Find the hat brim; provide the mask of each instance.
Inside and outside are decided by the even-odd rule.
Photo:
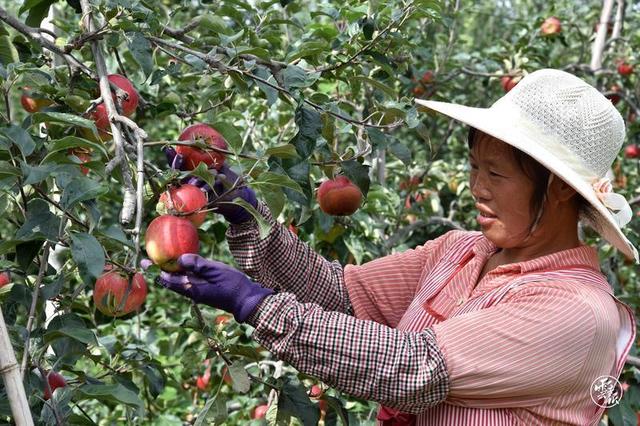
[[[591,182],[587,181],[573,169],[563,160],[540,144],[539,139],[540,135],[535,135],[514,125],[507,117],[501,117],[496,109],[488,108],[479,108],[444,102],[415,99],[417,104],[450,117],[477,129],[506,143],[524,152],[533,158],[572,187],[590,203],[596,216],[595,223],[589,223],[601,236],[629,258],[639,263],[638,253],[636,249],[624,235],[611,213],[599,200]]]

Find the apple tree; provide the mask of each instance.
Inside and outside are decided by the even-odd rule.
[[[627,146],[613,167],[616,187],[636,208],[640,200],[639,98],[636,49],[640,43],[640,20],[634,4],[563,1],[468,2],[432,0],[374,1],[213,1],[26,0],[22,3],[0,0],[0,208],[0,305],[7,327],[13,352],[33,420],[39,424],[251,424],[370,424],[376,416],[376,404],[349,397],[275,359],[251,340],[251,330],[221,311],[197,306],[155,284],[158,266],[141,271],[142,258],[163,256],[172,242],[191,241],[190,251],[233,264],[225,238],[227,224],[216,212],[216,202],[180,183],[192,175],[211,184],[222,162],[240,174],[279,220],[328,259],[358,264],[414,246],[454,228],[475,229],[473,204],[467,186],[466,128],[415,108],[416,96],[484,107],[515,86],[525,73],[544,67],[567,69],[592,82],[616,104],[628,123]],[[638,307],[637,268],[614,255],[612,248],[584,229],[584,239],[598,246],[604,269],[621,300]],[[610,409],[602,423],[629,425],[640,409],[640,363],[634,348],[622,378],[627,391],[620,405]],[[195,157],[186,171],[170,168],[164,151],[169,146]],[[0,384],[0,420],[9,421],[14,390]],[[149,226],[157,218],[182,226],[173,236]],[[635,216],[626,233],[637,246],[640,221]],[[269,228],[252,208],[246,206],[265,234]],[[341,191],[336,201],[325,197],[336,184]]]

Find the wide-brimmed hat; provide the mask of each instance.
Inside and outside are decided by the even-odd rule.
[[[416,103],[446,115],[507,143],[529,155],[571,186],[593,207],[583,220],[606,240],[628,257],[638,262],[638,252],[620,230],[631,220],[632,215],[630,206],[623,196],[613,193],[607,173],[621,148],[625,137],[625,124],[620,114],[610,101],[596,89],[579,78],[566,72],[552,69],[543,69],[527,75],[510,91],[488,108],[478,108],[443,102],[416,99]]]

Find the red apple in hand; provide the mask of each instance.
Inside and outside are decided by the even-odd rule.
[[[556,34],[561,32],[561,21],[556,17],[551,16],[545,19],[540,28],[543,35],[551,35]]]
[[[640,157],[640,147],[636,144],[630,144],[625,148],[624,153],[625,157],[627,158],[634,159]]]
[[[176,152],[184,157],[184,165],[188,170],[192,170],[196,168],[201,161],[209,167],[213,167],[218,170],[222,167],[226,156],[220,152],[210,150],[206,151],[194,146],[178,145],[175,148]],[[222,135],[214,129],[205,124],[199,123],[187,127],[179,136],[179,141],[194,141],[204,139],[204,143],[215,148],[223,149],[227,150],[227,144]]]
[[[192,213],[181,217],[190,221],[197,227],[203,223],[206,217],[207,212],[202,210],[207,206],[207,196],[201,189],[194,185],[185,184],[178,187],[173,187],[161,194],[160,200],[163,213],[175,214],[176,213]]]
[[[10,283],[11,281],[11,279],[10,272],[6,271],[4,271],[0,273],[0,288]]]
[[[166,271],[173,272],[180,270],[177,260],[181,255],[188,253],[193,253],[197,254],[199,250],[199,242],[197,229],[189,220],[179,217],[168,215],[163,215],[154,219],[148,226],[145,237],[145,248],[150,259],[162,269]]]
[[[250,415],[251,419],[261,419],[265,417],[269,407],[268,406],[267,404],[263,404],[257,406],[253,408]]]
[[[64,377],[60,374],[54,371],[50,371],[47,375],[47,379],[50,389],[50,393],[45,384],[44,387],[44,399],[47,400],[51,399],[52,393],[56,390],[54,389],[65,387],[67,383]]]
[[[142,274],[135,273],[129,285],[129,276],[124,272],[112,269],[99,277],[95,285],[93,295],[93,299],[97,309],[105,315],[116,317],[128,314],[139,309],[146,299],[147,293],[147,285]]]
[[[320,205],[321,210],[328,214],[337,216],[346,215],[351,215],[359,208],[362,201],[362,193],[358,187],[354,184],[344,175],[340,175],[333,179],[323,182],[320,186],[317,193],[317,199]]]

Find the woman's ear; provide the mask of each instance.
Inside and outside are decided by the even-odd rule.
[[[549,195],[555,199],[560,202],[565,202],[571,199],[575,195],[577,194],[576,190],[565,182],[554,175],[550,175],[553,176],[553,180],[550,184],[549,189]]]

